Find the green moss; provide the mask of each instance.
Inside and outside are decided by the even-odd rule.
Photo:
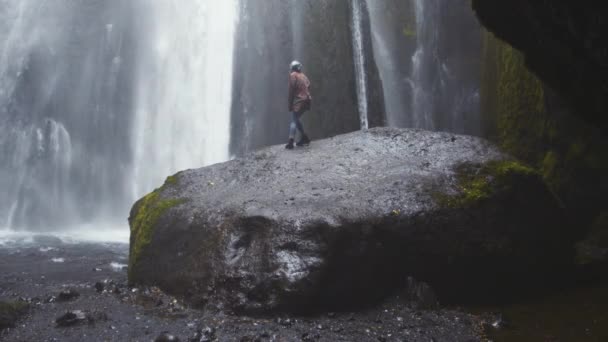
[[[168,210],[185,202],[185,199],[161,199],[162,187],[147,195],[138,201],[135,205],[135,216],[131,218],[130,227],[131,225],[131,238],[132,244],[130,249],[129,270],[132,270],[143,250],[151,241],[154,229],[158,221]]]
[[[177,185],[179,181],[179,173],[176,174],[171,176],[168,176],[165,181],[164,186],[171,185]]]
[[[26,314],[29,309],[29,304],[25,302],[19,301],[14,302],[0,302],[0,330],[7,328],[14,327],[16,321]]]
[[[543,85],[536,77],[527,70],[523,55],[516,50],[508,46],[503,46],[498,52],[498,93],[497,101],[499,137],[504,148],[509,152],[515,155],[520,156],[527,160],[534,158],[535,152],[539,145],[548,136],[549,128],[551,124],[545,109],[545,98]]]
[[[480,91],[483,129],[486,136],[497,143],[507,152],[539,170],[545,182],[564,207],[577,222],[580,229],[579,236],[583,236],[591,230],[594,218],[605,209],[604,205],[608,192],[608,183],[604,180],[608,172],[608,138],[595,128],[578,119],[576,113],[536,77],[527,67],[525,57],[518,51],[486,31],[482,44],[482,74]]]
[[[551,150],[551,151],[547,152],[541,164],[541,170],[544,180],[549,184],[555,186],[554,182],[555,178],[555,175],[558,163],[558,156],[556,152]]]
[[[416,30],[411,27],[407,26],[405,26],[402,31],[404,36],[408,38],[415,38],[417,34]]]
[[[456,173],[457,181],[457,193],[454,195],[448,195],[444,193],[435,194],[435,200],[440,204],[452,208],[457,208],[470,207],[494,196],[496,193],[507,190],[511,187],[515,178],[519,177],[538,176],[537,171],[519,162],[510,160],[511,161],[492,161],[481,166],[477,166],[466,164],[458,168]]]
[[[545,145],[559,135],[555,120],[549,115],[545,105],[546,99],[544,84],[527,69],[524,56],[520,52],[486,32],[484,36],[483,44],[481,102],[484,126],[487,135],[497,141],[507,152],[531,164],[536,164],[539,158],[538,151],[542,150]]]
[[[481,94],[482,118],[486,136],[494,140],[508,153],[541,170],[544,179],[559,198],[571,199],[573,203],[579,202],[577,193],[582,193],[582,187],[593,189],[589,181],[608,171],[608,141],[594,133],[594,129],[577,120],[573,115],[563,115],[564,106],[557,104],[551,106],[558,111],[554,114],[547,105],[548,101],[547,90],[543,84],[527,67],[523,54],[507,44],[494,37],[492,33],[486,32],[482,43],[483,49]],[[608,192],[608,186],[601,190]]]

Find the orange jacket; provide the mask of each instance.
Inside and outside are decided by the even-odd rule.
[[[304,73],[298,72],[291,72],[289,79],[289,93],[288,104],[290,112],[298,112],[298,113],[310,110],[312,97],[311,97],[309,89],[310,85],[310,81]]]

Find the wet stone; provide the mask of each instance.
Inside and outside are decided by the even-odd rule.
[[[164,331],[166,332],[163,332],[153,341],[158,342],[178,342],[179,340],[179,338],[174,335],[170,334],[171,333]]]
[[[97,292],[101,293],[101,291],[102,293],[105,287],[105,284],[102,282],[96,282],[94,286]]]
[[[71,301],[79,297],[81,295],[76,291],[71,289],[60,292],[59,295],[57,297],[57,301],[62,302],[64,302]]]
[[[67,327],[72,326],[86,322],[87,318],[85,312],[81,310],[74,310],[68,312],[56,319],[56,323],[58,327]]]
[[[195,336],[188,341],[193,342],[209,342],[216,341],[216,337],[215,334],[216,330],[214,328],[210,327],[206,327],[200,330],[194,335]]]
[[[277,323],[285,327],[288,327],[292,325],[293,323],[293,321],[292,320],[288,318],[282,319],[283,318],[278,318],[277,321]]]

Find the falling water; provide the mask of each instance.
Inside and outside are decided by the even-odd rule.
[[[148,62],[139,68],[137,79],[136,122],[134,129],[135,170],[133,195],[138,196],[158,185],[164,177],[181,170],[224,161],[229,158],[230,116],[234,38],[239,0],[206,1],[186,1],[180,2],[155,0],[151,10],[153,20],[147,48],[150,54]]]
[[[365,129],[369,128],[368,119],[367,86],[367,79],[365,67],[365,54],[363,44],[362,25],[361,2],[358,0],[353,0],[351,4],[352,10],[352,24],[353,54],[354,59],[357,93],[358,108],[359,112],[361,129]]]
[[[411,127],[411,121],[404,113],[410,111],[407,107],[408,99],[411,88],[406,79],[409,74],[409,70],[403,61],[410,58],[407,52],[413,31],[404,24],[407,20],[408,11],[402,9],[405,2],[393,3],[385,1],[366,0],[370,16],[371,36],[374,56],[383,86],[384,102],[386,110],[386,125],[393,127]],[[404,30],[409,36],[404,36]]]
[[[479,134],[479,97],[481,41],[481,28],[467,0],[389,0],[381,1],[367,0],[370,13],[374,55],[381,77],[384,90],[384,98],[387,110],[387,121],[390,126],[418,128],[449,131],[457,133]]]
[[[413,0],[415,9],[416,19],[417,45],[416,51],[412,57],[412,74],[410,80],[412,91],[412,114],[414,127],[426,129],[435,130],[434,117],[434,86],[432,76],[433,66],[437,66],[440,62],[436,59],[437,53],[438,31],[436,28],[435,16],[429,12],[438,7],[426,4],[430,0]]]
[[[232,71],[233,38],[238,13],[237,0],[191,0],[178,2],[170,0],[106,0],[74,1],[0,0],[0,225],[18,230],[57,231],[86,226],[100,234],[101,226],[118,226],[126,233],[126,217],[133,201],[160,184],[166,176],[181,169],[197,167],[228,159]]]

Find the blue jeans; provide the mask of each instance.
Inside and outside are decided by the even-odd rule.
[[[296,134],[296,130],[300,131],[301,135],[304,135],[304,129],[300,119],[304,113],[305,112],[291,112],[292,121],[291,121],[289,129],[289,138],[291,139],[295,139]]]

